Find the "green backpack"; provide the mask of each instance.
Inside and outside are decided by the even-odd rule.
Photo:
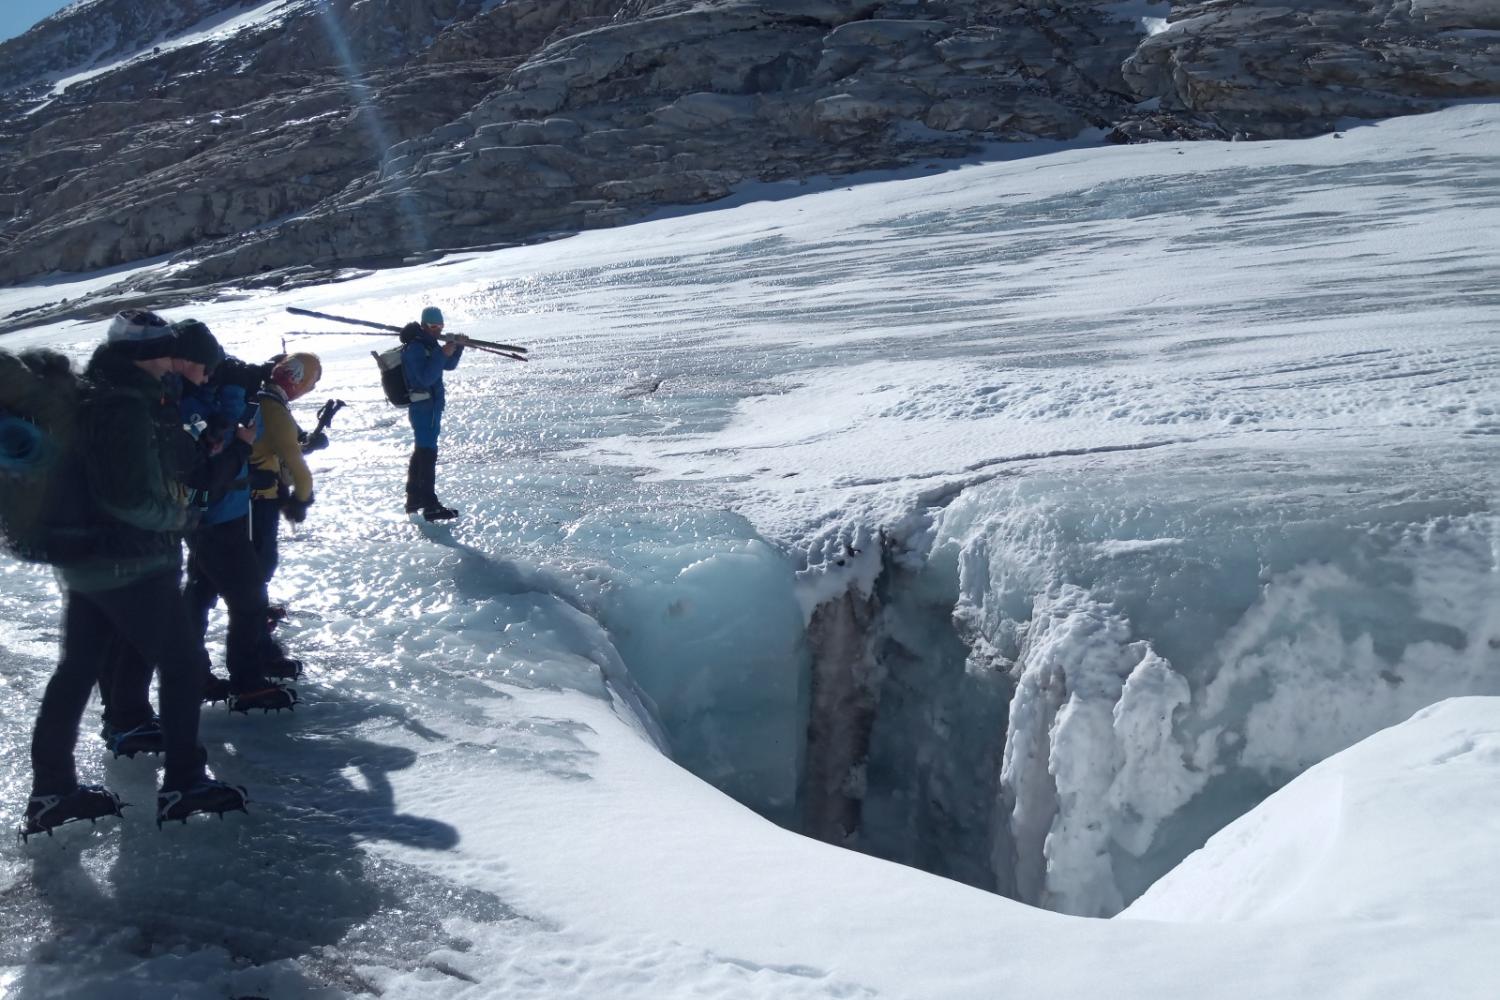
[[[37,349],[15,354],[0,350],[0,538],[6,551],[23,560],[56,564],[86,555],[88,542],[75,516],[82,497],[67,482],[79,466],[73,448],[79,406],[83,395],[82,384],[67,358],[51,350]]]

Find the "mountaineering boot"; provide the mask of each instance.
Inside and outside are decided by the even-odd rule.
[[[415,447],[409,460],[406,487],[405,513],[410,514],[417,513],[429,504],[433,484],[428,472],[427,454],[431,449]]]
[[[295,689],[262,678],[242,692],[231,694],[228,701],[229,712],[247,713],[252,709],[261,709],[264,713],[274,710],[278,712],[284,709],[293,710],[298,701]]]
[[[125,728],[117,727],[106,720],[99,735],[116,759],[122,756],[133,759],[137,753],[155,754],[164,752],[164,741],[159,719],[153,718],[133,727]]]
[[[449,520],[459,516],[457,511],[442,504],[437,497],[435,491],[436,465],[438,454],[436,448],[421,449],[423,466],[422,474],[426,491],[422,514],[425,520],[429,522]]]
[[[251,679],[252,684],[262,679],[268,679],[272,681],[293,681],[300,677],[303,667],[302,661],[288,655],[282,646],[270,637],[266,637],[259,645],[257,656],[259,675]]]
[[[210,705],[223,701],[228,701],[231,695],[230,684],[228,680],[211,673],[205,679],[202,698],[203,702]]]
[[[45,832],[50,836],[54,829],[65,824],[86,819],[92,821],[107,816],[122,816],[123,802],[113,793],[101,786],[79,785],[64,795],[31,795],[26,810],[24,824],[18,832],[23,842],[33,835]]]
[[[275,681],[295,681],[302,675],[304,664],[300,659],[291,657],[278,650],[276,653],[262,660],[261,667],[263,675],[268,679]]]
[[[422,515],[426,521],[430,522],[454,519],[459,516],[457,510],[444,506],[440,503],[435,503],[422,510]]]
[[[409,471],[407,501],[407,513],[421,512],[426,521],[446,520],[457,516],[457,512],[443,506],[438,500],[435,493],[435,484],[437,453],[436,448],[416,447],[413,451]]]
[[[215,813],[222,819],[224,812],[231,810],[247,811],[248,794],[244,786],[233,786],[205,776],[185,788],[179,789],[162,788],[157,795],[157,824],[159,828],[168,820],[179,820],[186,824],[188,816],[199,813]]]

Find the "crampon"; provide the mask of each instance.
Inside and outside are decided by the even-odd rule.
[[[157,795],[157,824],[159,828],[168,820],[178,820],[185,824],[191,815],[203,813],[215,813],[222,820],[224,812],[235,810],[247,812],[248,794],[243,786],[233,786],[215,779],[205,777],[182,789],[171,790],[163,788]]]
[[[115,794],[101,786],[81,785],[63,795],[34,795],[29,798],[24,823],[17,833],[24,843],[33,835],[44,833],[51,836],[55,828],[87,819],[92,823],[106,816],[122,817],[125,804]]]
[[[233,694],[228,699],[228,711],[247,714],[253,709],[260,709],[264,713],[274,710],[279,713],[282,709],[293,710],[298,702],[298,697],[295,689],[269,681],[265,681],[242,692]]]

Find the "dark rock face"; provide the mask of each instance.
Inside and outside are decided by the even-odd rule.
[[[1260,137],[1305,136],[1331,130],[1340,118],[1377,118],[1423,110],[1434,100],[1500,96],[1500,3],[1491,0],[1255,0],[1211,0],[1207,3],[1175,6],[1169,28],[1145,40],[1124,65],[1124,75],[1135,93],[1161,98],[1161,107],[1211,116],[1222,129]]]
[[[1168,29],[1147,38],[1138,22],[1092,0],[284,0],[89,0],[0,48],[0,284],[190,251],[163,287],[246,280],[281,284],[304,270],[393,261],[446,248],[513,242],[628,221],[662,205],[712,201],[744,182],[886,167],[968,152],[980,141],[1073,137],[1088,128],[1116,126],[1114,140],[1313,134],[1345,115],[1372,117],[1418,110],[1438,99],[1500,95],[1500,4],[1486,0],[1228,0],[1175,8]],[[53,94],[55,79],[103,65],[113,67]]]

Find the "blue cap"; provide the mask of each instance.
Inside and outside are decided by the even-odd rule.
[[[443,313],[438,307],[432,306],[428,306],[422,310],[420,322],[424,325],[444,325],[444,320]]]

